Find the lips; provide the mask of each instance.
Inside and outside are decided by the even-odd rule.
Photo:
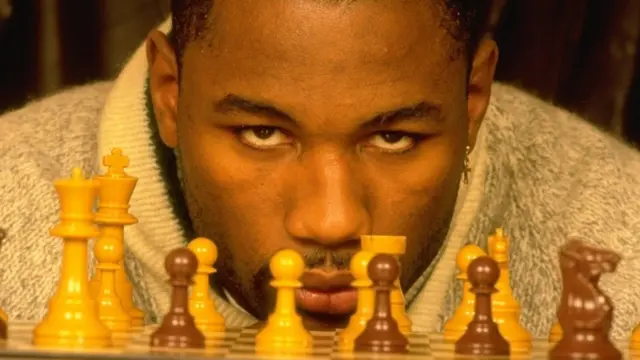
[[[328,272],[315,269],[304,273],[301,279],[303,287],[296,292],[296,304],[303,310],[313,313],[337,315],[343,315],[351,313],[355,310],[357,303],[357,295],[354,289],[350,285],[353,280],[352,275],[348,272]]]

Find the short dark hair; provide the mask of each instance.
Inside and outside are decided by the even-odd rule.
[[[491,9],[492,0],[434,0],[440,2],[443,7],[445,18],[442,24],[451,36],[462,45],[461,49],[465,50],[467,56],[474,54],[478,45],[486,30],[487,23]],[[191,41],[200,37],[206,28],[214,0],[171,0],[172,23],[173,27],[170,38],[176,52],[177,59],[180,65],[185,46]]]

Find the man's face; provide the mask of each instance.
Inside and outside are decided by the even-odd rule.
[[[454,55],[459,45],[441,26],[443,15],[435,6],[423,1],[359,1],[347,6],[307,0],[268,1],[254,0],[216,1],[206,37],[186,47],[178,92],[176,68],[158,64],[157,56],[151,57],[152,91],[161,133],[166,145],[178,148],[188,209],[197,235],[211,238],[219,248],[218,281],[243,308],[264,320],[273,307],[274,293],[270,286],[269,260],[277,251],[286,248],[297,250],[305,258],[307,270],[302,280],[305,285],[297,294],[297,304],[306,320],[337,325],[347,319],[357,303],[355,294],[349,290],[349,259],[358,250],[360,234],[403,235],[407,237],[407,251],[402,260],[402,284],[406,288],[425,270],[446,234],[452,216],[466,148],[473,136],[470,125],[482,115],[469,115],[466,57]],[[167,45],[157,40],[156,48]]]

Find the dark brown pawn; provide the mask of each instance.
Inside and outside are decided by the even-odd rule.
[[[497,291],[495,285],[499,277],[499,269],[498,265],[494,259],[488,256],[483,256],[476,259],[469,264],[468,271],[468,278],[472,286],[470,291],[475,294],[475,312],[473,320],[470,322],[465,333],[455,344],[455,353],[463,355],[471,355],[506,356],[510,355],[510,345],[499,332],[499,328],[492,318],[492,308],[491,295]]]
[[[399,275],[399,266],[397,261],[393,256],[385,254],[380,254],[373,257],[370,261],[368,267],[368,274],[373,284],[376,295],[374,309],[372,317],[367,323],[366,328],[355,340],[353,349],[357,352],[402,353],[407,353],[408,340],[400,331],[396,321],[391,315],[390,292],[393,287],[393,283]]]
[[[203,334],[197,329],[194,319],[188,310],[188,290],[197,268],[197,259],[193,253],[187,248],[179,248],[171,252],[165,259],[165,269],[170,278],[170,282],[173,288],[170,308],[168,313],[164,317],[162,322],[158,329],[151,335],[150,344],[151,347],[169,348],[204,348],[205,344],[205,339]]]
[[[0,340],[7,340],[8,336],[8,326],[6,322],[3,321],[5,320],[0,319]]]

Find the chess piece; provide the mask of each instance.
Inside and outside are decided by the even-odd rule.
[[[96,299],[98,306],[99,317],[103,324],[115,335],[115,333],[126,333],[130,331],[132,327],[132,318],[123,306],[121,300],[116,293],[116,284],[115,273],[120,266],[119,264],[123,256],[124,251],[117,239],[110,237],[100,237],[96,243],[94,252],[98,262],[97,269],[101,275],[100,287],[97,294]]]
[[[107,173],[93,178],[99,183],[98,196],[98,209],[94,221],[100,226],[101,236],[115,237],[124,249],[124,227],[139,222],[136,218],[128,212],[129,208],[129,203],[138,179],[125,173],[124,169],[129,166],[129,158],[123,154],[122,149],[114,148],[110,154],[103,157],[103,165],[108,168]],[[116,272],[116,292],[120,298],[124,307],[129,313],[132,319],[132,325],[139,328],[143,326],[144,318],[144,313],[134,306],[132,285],[125,273],[124,256]],[[99,287],[100,279],[98,272],[91,282],[92,292],[95,293]]]
[[[622,354],[613,344],[609,336],[612,324],[613,312],[613,305],[611,300],[599,287],[598,280],[602,274],[614,271],[621,259],[619,255],[611,251],[588,246],[579,240],[571,239],[560,249],[560,265],[562,276],[563,292],[557,314],[563,335],[561,340],[549,351],[549,360],[574,358],[578,359],[602,359],[613,360],[622,359]]]
[[[205,348],[205,339],[203,334],[197,327],[194,319],[188,310],[188,291],[197,269],[197,259],[193,252],[185,248],[179,248],[170,252],[165,260],[165,269],[170,279],[169,281],[172,286],[172,291],[170,308],[168,312],[164,317],[160,325],[151,336],[150,342],[150,346],[154,348]]]
[[[191,294],[189,300],[189,312],[194,317],[196,325],[203,334],[207,340],[218,338],[224,333],[225,327],[225,323],[224,319],[217,311],[215,303],[210,293],[209,276],[215,272],[213,266],[216,261],[218,255],[216,246],[212,241],[206,238],[197,238],[189,242],[188,247],[195,255],[198,261],[198,267],[195,275],[193,279],[193,284]]]
[[[392,353],[407,353],[408,339],[400,330],[396,321],[391,313],[390,293],[394,282],[398,277],[399,269],[398,261],[392,255],[384,254],[378,254],[371,259],[368,265],[368,276],[372,281],[375,292],[375,300],[373,314],[362,333],[356,338],[354,348],[355,352]]]
[[[532,339],[531,335],[520,323],[520,306],[518,302],[514,297],[510,283],[510,273],[508,263],[509,239],[504,233],[503,229],[499,228],[494,235],[490,237],[488,242],[489,254],[497,263],[500,269],[499,277],[495,286],[498,292],[492,295],[492,309],[493,321],[498,324],[500,332],[510,345],[510,351],[512,354],[523,353],[529,353],[532,348]]]
[[[312,347],[312,336],[304,327],[301,316],[296,312],[295,303],[295,290],[303,286],[299,280],[304,270],[304,261],[300,254],[292,250],[286,249],[280,251],[273,256],[270,262],[270,269],[273,279],[270,284],[276,291],[276,299],[274,311],[268,318],[265,327],[257,334],[255,351],[259,354],[268,354],[280,356],[289,355],[300,355],[309,352]]]
[[[563,331],[561,326],[559,322],[557,321],[556,321],[550,330],[548,342],[551,343],[556,343],[562,339],[563,335]],[[594,278],[596,284],[599,280],[599,278]],[[632,335],[631,343],[633,343],[633,337]]]
[[[8,320],[5,319],[7,318],[0,318],[0,340],[7,340],[8,336]]]
[[[469,264],[468,271],[468,278],[472,286],[470,290],[475,296],[475,308],[473,320],[469,323],[466,331],[458,340],[455,344],[455,353],[462,355],[489,356],[510,356],[510,346],[506,339],[502,336],[497,325],[492,318],[492,304],[491,300],[492,294],[496,292],[495,285],[499,277],[500,268],[494,259],[488,256],[482,256],[474,260]]]
[[[549,334],[549,340],[548,338],[549,343],[556,343],[561,339],[563,335],[562,328],[559,322],[556,322],[552,327]]]
[[[5,321],[3,322],[8,322],[8,316],[5,311],[1,308],[0,309],[0,320]]]
[[[462,298],[452,317],[446,323],[444,327],[443,336],[446,341],[455,342],[463,335],[467,328],[467,326],[473,318],[475,310],[475,296],[470,290],[471,286],[467,276],[468,267],[471,262],[477,258],[487,254],[479,247],[473,244],[468,244],[461,249],[457,255],[456,262],[459,272],[456,278],[462,281],[463,287]]]
[[[375,295],[374,291],[371,287],[372,283],[368,276],[367,269],[369,263],[374,254],[366,251],[361,251],[351,258],[350,270],[355,280],[350,284],[357,290],[357,307],[355,312],[350,318],[349,322],[345,329],[340,333],[339,340],[339,346],[342,351],[351,351],[354,347],[354,341],[362,332],[366,327],[368,320],[372,317],[375,301]]]
[[[636,351],[640,350],[640,324],[638,324],[634,329],[630,338],[629,342],[629,346],[630,350],[632,350]]]
[[[406,236],[400,236],[362,235],[361,238],[361,246],[362,250],[371,252],[375,254],[386,254],[393,255],[398,260],[406,251]],[[412,330],[412,323],[406,312],[404,295],[400,283],[400,271],[394,281],[394,285],[391,292],[391,312],[399,327],[401,332],[406,335],[410,334]]]
[[[48,312],[33,332],[33,343],[38,347],[63,348],[104,348],[112,345],[110,332],[102,323],[99,318],[95,301],[91,297],[88,290],[88,239],[97,237],[100,231],[93,223],[93,209],[97,188],[95,181],[85,179],[81,169],[73,168],[71,178],[54,181],[54,185],[60,201],[60,223],[50,230],[50,235],[63,238],[63,245],[60,277],[57,290],[49,302]]]

